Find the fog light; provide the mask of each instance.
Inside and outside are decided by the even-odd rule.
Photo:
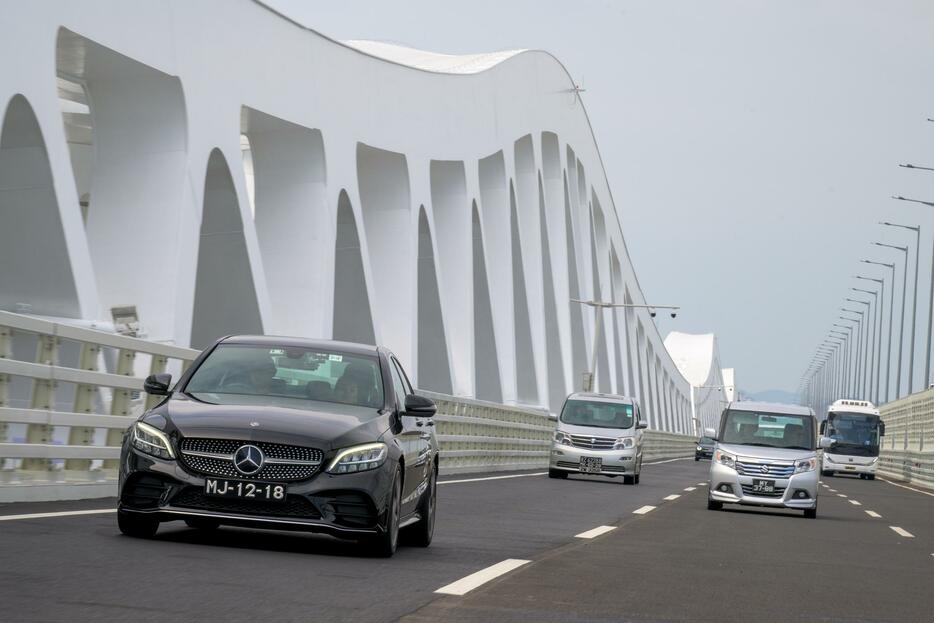
[[[807,491],[798,489],[795,493],[795,497],[798,499],[807,499],[810,497]]]
[[[731,485],[724,483],[718,486],[718,491],[722,492],[723,493],[727,493],[732,494],[733,490]]]

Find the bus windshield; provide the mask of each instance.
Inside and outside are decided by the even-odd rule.
[[[826,435],[835,441],[836,445],[830,452],[834,454],[865,456],[878,456],[880,432],[879,427],[879,419],[878,415],[859,413],[838,412],[829,414]]]

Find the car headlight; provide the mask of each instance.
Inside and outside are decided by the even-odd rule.
[[[630,449],[634,447],[634,441],[632,437],[622,437],[617,439],[614,445],[613,450]]]
[[[372,443],[348,448],[340,451],[330,464],[326,471],[333,474],[341,474],[358,472],[370,470],[380,467],[385,461],[388,454],[388,449],[385,443]]]
[[[562,431],[556,431],[554,435],[554,441],[560,444],[569,446],[572,445],[570,437],[568,434]]]
[[[810,457],[810,458],[798,460],[795,463],[795,473],[801,473],[811,471],[816,469],[817,465],[817,461],[816,457]]]
[[[717,450],[715,454],[715,461],[725,466],[730,468],[735,469],[735,456],[721,450]]]
[[[696,448],[697,451],[703,451],[703,447],[698,445]]]
[[[175,459],[175,454],[169,439],[165,433],[150,425],[142,422],[136,422],[133,427],[132,436],[132,445],[138,450],[149,455],[164,459]]]

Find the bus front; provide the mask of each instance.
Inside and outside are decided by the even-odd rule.
[[[873,480],[877,471],[881,439],[884,434],[884,424],[881,420],[878,410],[869,401],[839,400],[829,407],[827,419],[821,423],[821,434],[830,438],[834,442],[831,448],[823,452],[822,471],[823,476],[830,476],[840,473],[857,475],[861,478]]]

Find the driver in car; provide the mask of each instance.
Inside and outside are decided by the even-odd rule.
[[[339,402],[347,404],[364,405],[368,404],[370,399],[370,388],[372,385],[369,372],[350,364],[336,383],[334,389],[334,399]]]

